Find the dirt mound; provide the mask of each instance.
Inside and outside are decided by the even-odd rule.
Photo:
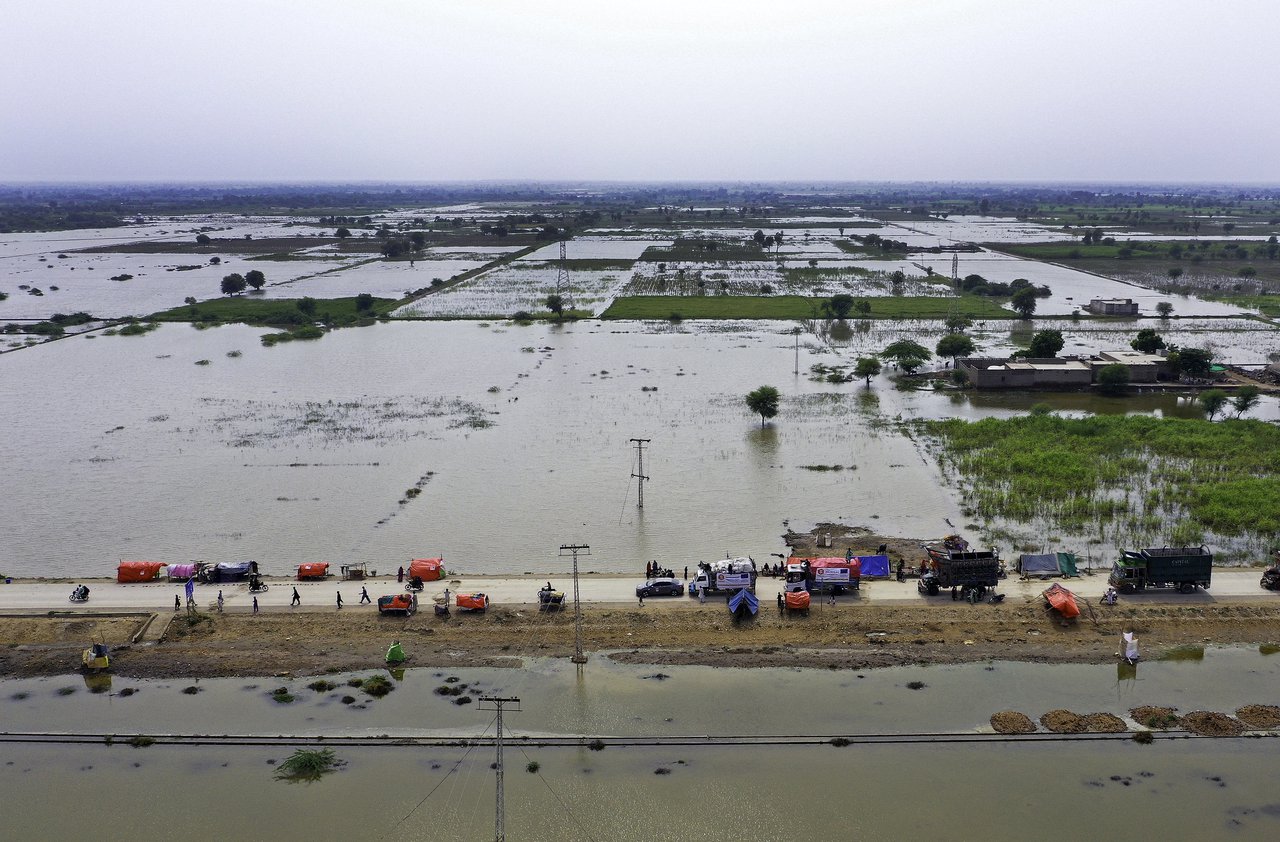
[[[1221,713],[1204,711],[1194,711],[1182,717],[1182,724],[1185,729],[1193,733],[1210,736],[1239,736],[1245,729],[1243,723],[1231,717]]]
[[[1280,707],[1272,705],[1262,705],[1250,704],[1236,710],[1236,717],[1251,728],[1268,729],[1280,727]]]
[[[1136,722],[1148,728],[1163,730],[1177,728],[1181,723],[1181,719],[1177,714],[1175,708],[1152,706],[1140,706],[1131,709],[1130,714]]]
[[[1088,729],[1088,724],[1086,718],[1069,711],[1058,709],[1046,713],[1040,717],[1040,724],[1049,730],[1056,733],[1085,733]]]
[[[1035,723],[1024,714],[1014,711],[1001,711],[991,716],[990,722],[995,732],[1003,734],[1023,734],[1034,733],[1037,729]]]
[[[1092,713],[1082,717],[1090,733],[1121,733],[1127,731],[1127,726],[1123,719],[1110,713]]]

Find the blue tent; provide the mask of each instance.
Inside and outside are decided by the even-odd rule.
[[[728,606],[731,613],[737,615],[740,609],[745,604],[747,610],[754,616],[758,611],[758,599],[746,589],[744,588],[739,590],[729,599]]]
[[[891,575],[889,557],[885,555],[860,556],[861,570],[860,576],[865,577],[888,577]]]

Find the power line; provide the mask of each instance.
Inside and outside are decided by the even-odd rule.
[[[384,838],[392,833],[418,810],[439,788],[444,782],[448,780],[469,755],[480,743],[475,740],[453,766],[420,801],[380,838]],[[481,738],[488,732],[488,725],[482,733]],[[495,724],[491,721],[490,725]]]
[[[573,592],[575,615],[575,652],[571,659],[573,663],[581,665],[586,663],[588,659],[582,649],[582,618],[580,600],[578,563],[578,553],[583,551],[586,555],[590,555],[590,545],[560,545],[560,556],[563,557],[567,551],[572,555],[573,579]]]
[[[514,705],[513,712],[519,712],[520,699],[515,697],[480,696],[477,701],[482,705],[486,703],[493,704],[493,708],[477,707],[481,710],[491,709],[496,711],[496,760],[495,767],[496,783],[495,792],[496,796],[495,837],[496,842],[505,842],[505,822],[503,745],[503,714],[505,705]]]
[[[644,506],[643,488],[645,482],[650,478],[644,474],[643,459],[644,445],[650,443],[651,439],[631,438],[629,441],[635,445],[637,456],[637,472],[632,472],[631,477],[637,479],[638,491],[638,508],[643,510]]]

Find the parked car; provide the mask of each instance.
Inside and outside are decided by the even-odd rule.
[[[660,578],[649,580],[636,586],[636,597],[669,596],[680,596],[684,594],[684,584],[680,580],[672,578]]]

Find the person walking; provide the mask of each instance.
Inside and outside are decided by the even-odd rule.
[[[252,613],[255,614],[259,613],[259,608],[258,599],[255,595],[252,602]]]
[[[292,594],[291,607],[298,606],[300,605],[300,596],[295,585],[292,590]]]
[[[698,592],[699,604],[705,604],[705,589],[699,588]]]
[[[337,591],[337,595],[336,599],[337,609],[342,609],[343,605],[343,600],[340,591]]]
[[[217,609],[219,613],[223,613],[224,607],[224,601],[223,592],[219,589],[217,596]]]
[[[363,586],[362,585],[360,603],[363,604],[371,603],[371,599],[367,592],[367,587]]]
[[[642,592],[638,594],[639,604],[640,607],[643,607],[644,601],[644,596],[643,592]]]
[[[175,598],[174,611],[179,611],[181,608],[181,601],[179,595],[175,594]]]
[[[687,582],[688,576],[688,566],[686,565],[683,570],[684,574],[683,577]]]

